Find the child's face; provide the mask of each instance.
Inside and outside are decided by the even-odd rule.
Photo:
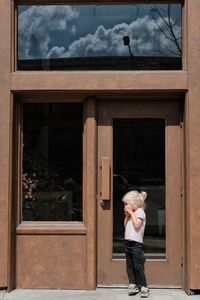
[[[125,204],[125,208],[126,207],[132,210],[132,211],[136,211],[139,207],[137,203],[135,202],[131,202],[133,203],[129,203]]]

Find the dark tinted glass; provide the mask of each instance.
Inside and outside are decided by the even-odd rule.
[[[82,104],[24,104],[23,121],[23,170],[22,181],[23,185],[22,218],[25,221],[82,221]]]
[[[165,244],[166,240],[165,229],[165,123],[164,119],[114,119],[113,128],[113,153],[114,157],[113,164],[113,253],[114,257],[124,256],[124,248],[123,244],[124,232],[124,206],[122,202],[122,198],[125,193],[131,190],[147,191],[146,210],[145,208],[147,220],[144,241],[144,251],[146,256],[155,258],[165,257]]]
[[[181,58],[182,54],[181,43],[181,4],[90,4],[80,5],[77,4],[73,5],[18,5],[18,55],[17,66],[18,70],[97,70],[101,69],[110,70],[114,69],[119,70],[154,70],[158,69],[169,70],[181,69]]]

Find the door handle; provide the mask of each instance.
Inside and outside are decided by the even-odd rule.
[[[110,201],[111,187],[111,177],[110,162],[110,158],[108,157],[102,157],[101,166],[101,185],[100,200],[100,204],[103,208],[104,207],[106,203],[104,202]]]

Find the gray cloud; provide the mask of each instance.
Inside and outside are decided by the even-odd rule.
[[[42,57],[46,57],[49,52],[50,39],[49,32],[56,30],[66,30],[68,25],[67,23],[78,17],[79,13],[71,8],[71,6],[47,5],[40,6],[32,5],[31,7],[24,11],[19,14],[18,24],[19,42],[19,56],[21,59],[28,58],[32,58],[32,53],[37,53],[38,56]]]
[[[61,55],[65,52],[65,48],[63,47],[58,47],[56,46],[52,48],[47,55],[46,58],[57,58],[61,57]]]
[[[130,39],[130,46],[132,51],[134,55],[146,55],[159,53],[168,54],[169,55],[173,52],[177,53],[177,48],[175,44],[169,39],[168,39],[161,33],[153,19],[148,16],[142,17],[144,18],[139,18],[128,25],[124,23],[116,25],[110,29],[106,29],[101,25],[97,28],[94,34],[89,34],[75,41],[70,45],[68,49],[61,57],[69,57],[107,55],[129,55],[128,48],[123,43],[123,36],[129,35]],[[157,18],[157,23],[160,27],[165,32],[169,35],[166,26],[164,22],[161,18]],[[177,35],[180,32],[180,27],[176,27],[175,31]],[[171,52],[167,49],[171,49]]]

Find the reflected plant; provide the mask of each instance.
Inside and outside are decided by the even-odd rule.
[[[37,191],[38,192],[43,191],[47,185],[47,184],[51,184],[56,182],[59,177],[58,174],[54,168],[55,167],[48,167],[48,168],[43,166],[36,160],[32,159],[32,152],[31,148],[29,144],[25,142],[23,146],[23,169],[24,173],[22,175],[23,195],[23,199],[27,201],[34,201],[36,200],[35,196]]]
[[[35,192],[38,186],[39,181],[38,180],[36,176],[36,173],[31,174],[25,173],[22,175],[23,193],[24,199],[29,200],[35,200],[34,196],[34,192]]]

